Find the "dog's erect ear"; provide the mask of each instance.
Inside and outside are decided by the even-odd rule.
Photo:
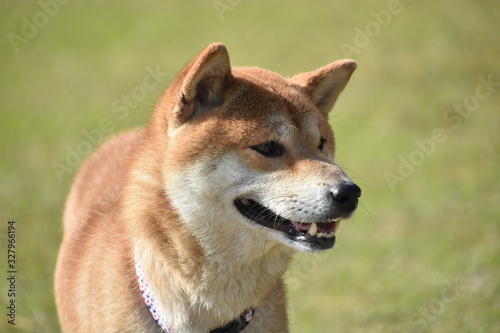
[[[305,87],[306,91],[320,111],[321,111],[326,115],[333,107],[338,97],[348,82],[357,65],[355,61],[351,60],[339,60],[321,68],[315,71],[298,74],[291,79]]]
[[[225,90],[230,83],[232,77],[229,56],[226,48],[223,44],[215,43],[210,45],[201,53],[189,63],[184,68],[177,76],[174,84],[176,87],[178,100],[174,112],[178,126],[191,118],[223,103],[224,95]]]

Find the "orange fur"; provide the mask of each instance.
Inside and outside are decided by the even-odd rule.
[[[145,306],[139,292],[134,269],[134,254],[138,255],[150,282],[162,303],[174,333],[207,332],[236,318],[246,308],[253,306],[258,310],[245,332],[288,332],[285,294],[282,278],[294,249],[281,241],[277,231],[264,228],[248,221],[234,208],[232,196],[250,193],[267,202],[281,215],[293,220],[306,217],[287,208],[305,202],[306,206],[315,205],[308,200],[319,196],[319,190],[300,197],[304,189],[329,186],[349,178],[333,163],[334,137],[326,116],[356,67],[351,60],[339,61],[318,70],[287,79],[268,71],[256,68],[231,68],[226,48],[221,44],[212,44],[182,70],[160,100],[145,130],[128,132],[111,139],[84,164],[75,181],[66,205],[64,217],[64,237],[58,258],[55,289],[60,320],[64,332],[158,332],[159,328]],[[250,147],[270,140],[278,140],[286,146],[286,152],[281,158],[265,158]],[[266,199],[267,191],[285,199],[274,206],[274,198]],[[318,150],[319,139],[326,140],[324,150]]]

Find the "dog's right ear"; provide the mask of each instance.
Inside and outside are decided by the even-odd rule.
[[[172,91],[175,95],[171,96],[175,101],[172,111],[176,128],[187,121],[216,107],[223,103],[225,90],[231,82],[232,78],[229,56],[226,47],[220,43],[215,43],[210,45],[201,53],[183,68],[183,69],[176,77],[171,87]]]
[[[339,60],[312,72],[309,72],[296,75],[291,79],[304,87],[307,93],[320,111],[327,115],[333,107],[339,95],[343,90],[348,82],[357,65],[355,61],[347,59],[343,60]]]

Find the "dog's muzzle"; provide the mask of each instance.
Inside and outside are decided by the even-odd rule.
[[[302,243],[313,250],[320,250],[329,249],[333,247],[335,243],[335,234],[339,226],[341,219],[350,217],[358,205],[358,200],[361,194],[360,188],[352,182],[346,182],[330,189],[331,205],[328,216],[325,216],[324,220],[315,222],[304,222],[287,219],[277,214],[267,207],[252,199],[248,198],[239,198],[234,201],[235,206],[241,214],[259,225],[281,232],[288,238],[295,242]]]

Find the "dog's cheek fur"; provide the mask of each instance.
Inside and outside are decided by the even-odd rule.
[[[208,156],[200,159],[195,163],[187,164],[169,172],[169,180],[165,189],[168,196],[172,198],[172,204],[185,222],[196,236],[211,239],[208,243],[215,248],[208,250],[210,254],[226,255],[232,258],[242,257],[247,258],[252,255],[254,247],[258,247],[259,240],[257,235],[253,235],[244,219],[234,206],[233,201],[239,195],[252,191],[252,183],[258,183],[260,173],[248,168],[240,162],[236,153],[229,153],[218,157]]]

